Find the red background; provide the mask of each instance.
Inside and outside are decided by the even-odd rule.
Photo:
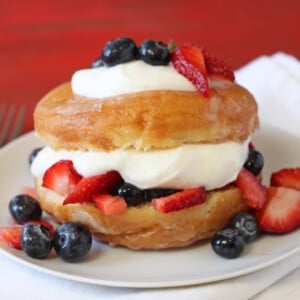
[[[33,129],[32,114],[35,104],[46,92],[62,82],[68,80],[76,69],[88,67],[99,54],[106,40],[122,36],[131,36],[138,43],[147,38],[157,39],[167,42],[172,39],[178,44],[190,42],[200,46],[202,45],[216,53],[236,69],[260,55],[283,51],[300,58],[299,24],[300,20],[300,1],[296,0],[226,0],[203,1],[179,0],[118,0],[112,1],[90,0],[62,0],[58,1],[26,0],[0,0],[0,102],[28,103],[28,114],[23,132]]]

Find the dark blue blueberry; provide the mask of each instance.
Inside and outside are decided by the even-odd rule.
[[[68,222],[59,226],[56,230],[54,236],[54,247],[56,251],[57,255],[67,262],[77,262],[81,260],[90,251],[92,243],[92,237],[90,232],[88,228],[83,224],[76,222]]]
[[[100,58],[102,57],[98,57],[98,58],[94,60],[91,66],[91,68],[98,68],[104,66],[104,63],[102,59]]]
[[[125,182],[116,187],[114,194],[121,196],[126,202],[128,206],[136,206],[144,202],[145,201],[144,198],[143,191],[141,190],[137,187],[129,183]]]
[[[243,251],[245,246],[245,242],[243,238],[239,233],[239,232],[236,228],[226,227],[215,234],[212,240],[211,239],[211,244],[214,251],[219,255],[225,258],[235,258],[239,256]]]
[[[179,191],[178,189],[160,188],[156,188],[154,189],[147,189],[143,190],[144,198],[146,201],[150,201],[155,198],[158,198],[168,196],[175,193]]]
[[[20,224],[26,223],[26,222],[34,220],[38,220],[41,218],[42,212],[41,208],[37,200],[30,196],[25,194],[19,194],[12,198],[9,203],[9,209],[10,213],[16,222]]]
[[[135,43],[131,38],[126,37],[123,37],[110,41],[107,42],[103,49],[101,58],[105,65],[110,66],[112,66],[130,61],[131,61],[137,58],[138,54],[138,49]]]
[[[50,253],[53,246],[53,242],[52,242],[50,230],[46,227],[40,224],[31,224],[29,223],[23,226],[21,237],[21,245],[24,252],[29,256],[36,259],[42,259],[47,257]]]
[[[31,165],[33,161],[36,157],[39,152],[44,148],[40,147],[37,147],[39,148],[36,148],[30,153],[29,158],[29,165]]]
[[[261,153],[258,151],[254,149],[249,149],[249,152],[248,157],[244,165],[244,167],[256,176],[260,173],[264,165],[264,159]]]
[[[168,65],[170,61],[170,53],[167,45],[159,41],[151,40],[146,40],[140,45],[139,50],[139,56],[142,60],[151,65]]]
[[[232,220],[230,225],[238,230],[241,236],[242,236],[246,243],[253,241],[257,236],[258,231],[257,226],[257,222],[255,218],[252,214],[248,213],[238,213]]]

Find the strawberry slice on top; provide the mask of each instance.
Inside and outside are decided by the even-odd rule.
[[[280,186],[289,188],[293,188],[300,191],[300,167],[296,167],[298,168],[285,168],[271,174],[271,186]]]
[[[102,194],[94,197],[93,200],[97,207],[106,215],[118,215],[122,214],[126,211],[127,207],[127,203],[126,202],[123,198],[119,196],[115,196],[107,194]]]

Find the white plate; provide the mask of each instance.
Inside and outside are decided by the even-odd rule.
[[[209,242],[199,243],[191,247],[175,250],[151,251],[133,251],[121,248],[113,248],[94,241],[92,250],[83,262],[73,264],[64,262],[54,255],[45,260],[35,260],[28,257],[21,251],[11,249],[1,242],[0,249],[11,258],[40,271],[57,276],[78,281],[110,286],[146,288],[183,286],[206,283],[235,277],[259,270],[277,262],[291,255],[300,250],[300,229],[289,234],[279,236],[269,235],[262,236],[255,242],[247,246],[242,256],[236,259],[229,260],[219,257],[211,250]],[[25,185],[32,185],[28,163],[28,157],[33,148],[40,145],[33,133],[29,133],[3,148],[0,152],[1,180],[1,194],[0,227],[9,224],[10,218],[7,207],[10,198],[17,193],[19,188]],[[254,142],[257,148],[264,154],[265,160],[264,177],[269,178],[270,172],[285,167],[300,165],[300,137],[292,136],[278,129],[264,126],[262,130],[254,137]]]

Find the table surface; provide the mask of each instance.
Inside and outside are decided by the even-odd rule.
[[[261,0],[245,1],[235,0],[195,1],[173,0],[126,0],[104,1],[92,0],[88,1],[70,0],[50,1],[16,0],[14,1],[0,1],[0,102],[27,103],[28,108],[26,122],[23,132],[33,129],[32,113],[37,102],[46,92],[64,81],[68,81],[75,70],[88,67],[99,54],[106,41],[121,36],[131,36],[138,43],[148,38],[157,39],[167,42],[173,40],[178,44],[189,42],[198,45],[202,45],[216,53],[236,69],[258,56],[281,51],[300,57],[299,21],[300,11],[300,0]]]

